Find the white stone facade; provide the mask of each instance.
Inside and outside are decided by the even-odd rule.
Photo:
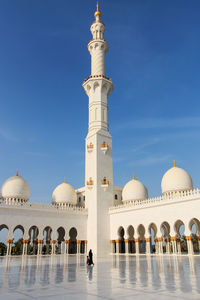
[[[93,38],[88,45],[88,49],[91,56],[91,74],[83,83],[83,88],[89,99],[89,123],[88,132],[85,142],[85,186],[76,190],[65,181],[55,188],[52,197],[52,205],[37,204],[28,202],[30,191],[27,183],[18,173],[7,180],[2,186],[0,208],[0,230],[8,228],[7,243],[7,255],[11,255],[15,229],[20,229],[23,234],[23,245],[22,254],[53,254],[57,253],[74,254],[85,254],[89,248],[97,255],[102,255],[110,253],[139,254],[143,253],[150,254],[153,250],[157,254],[181,254],[184,234],[188,254],[194,254],[194,235],[192,230],[194,226],[198,245],[198,252],[200,248],[200,191],[193,189],[192,179],[188,173],[175,165],[164,174],[162,182],[162,190],[163,196],[156,198],[149,199],[146,187],[138,180],[134,178],[123,187],[115,186],[113,182],[112,151],[112,138],[109,132],[108,119],[108,98],[113,89],[112,80],[105,75],[105,56],[108,50],[108,43],[104,40],[105,24],[100,20],[101,14],[98,7],[95,13],[95,20],[91,26],[91,31]]]

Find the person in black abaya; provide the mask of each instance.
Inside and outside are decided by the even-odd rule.
[[[89,255],[89,265],[94,265],[93,260],[93,254],[91,249],[90,248]]]

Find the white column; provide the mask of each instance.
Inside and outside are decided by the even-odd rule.
[[[159,239],[158,237],[158,254],[163,254],[163,247],[162,240],[163,240],[161,236]]]
[[[69,244],[69,240],[65,240],[65,254],[68,254]]]
[[[79,240],[77,240],[77,254],[80,255],[80,251],[81,241]]]
[[[190,236],[186,236],[188,251],[188,255],[193,255],[194,253],[193,246],[192,237]]]
[[[166,240],[166,254],[170,254],[171,253],[170,244],[170,240],[168,237]]]
[[[136,254],[139,254],[139,239],[135,239],[135,244]]]
[[[180,239],[177,239],[177,250],[178,254],[181,254],[181,246]]]
[[[87,240],[85,240],[85,254],[87,254]]]
[[[22,255],[27,255],[27,246],[28,240],[23,239],[23,244]]]
[[[150,238],[146,238],[146,254],[149,254],[147,255],[151,254],[150,240]]]
[[[116,254],[119,254],[119,240],[114,241],[116,242]]]
[[[128,239],[124,239],[125,245],[125,254],[128,254],[129,252],[129,248],[128,250],[129,246],[129,240]]]
[[[11,254],[12,246],[13,240],[7,240],[7,256],[10,256]]]
[[[56,240],[52,240],[52,248],[51,255],[54,255],[55,254],[55,250]]]
[[[177,250],[176,241],[176,237],[173,237],[171,238],[172,242],[172,248],[173,254],[177,254]]]

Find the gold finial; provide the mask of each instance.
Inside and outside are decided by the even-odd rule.
[[[66,176],[64,179],[64,183],[68,183],[66,181]]]
[[[176,163],[174,159],[173,164],[174,162],[174,167],[176,167]]]
[[[135,173],[133,173],[133,180],[135,180]]]
[[[99,9],[99,4],[97,0],[97,10],[94,15],[96,19],[97,16],[101,17],[101,13]]]
[[[17,176],[19,176],[18,171],[18,170],[17,168],[16,175]]]

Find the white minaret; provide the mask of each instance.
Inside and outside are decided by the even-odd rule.
[[[113,205],[113,178],[112,155],[112,138],[108,130],[108,107],[107,100],[113,89],[112,80],[105,76],[105,55],[108,50],[108,45],[104,38],[105,27],[104,23],[100,20],[101,14],[99,10],[99,6],[97,1],[97,10],[95,13],[95,20],[92,24],[90,29],[93,36],[92,40],[88,43],[88,50],[91,56],[91,75],[83,83],[83,87],[89,98],[89,125],[88,134],[86,138],[86,151],[85,178],[86,190],[85,194],[86,198],[86,206],[88,209],[87,236],[88,244],[88,250],[92,249],[94,254],[99,255],[109,254],[110,250],[110,222],[108,212],[109,207]]]

